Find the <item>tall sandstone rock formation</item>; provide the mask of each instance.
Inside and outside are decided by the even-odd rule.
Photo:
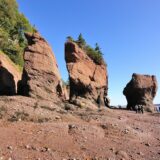
[[[95,64],[91,58],[89,58],[87,54],[80,48],[78,46],[76,43],[69,41],[65,43],[65,58],[69,74],[70,86],[70,100],[72,101],[76,99],[83,98],[92,102],[96,102],[98,96],[101,92],[101,98],[103,102],[103,99],[104,89],[107,89],[108,92],[108,76],[106,66],[106,64],[99,65]]]
[[[145,109],[149,108],[152,112],[154,109],[153,104],[153,100],[156,95],[156,94],[158,87],[157,81],[155,76],[144,75],[136,74],[134,73],[131,80],[124,89],[123,93],[126,97],[128,104],[127,103],[127,108],[130,109],[135,107],[135,105],[139,104],[143,104],[145,107]]]
[[[54,55],[51,48],[44,38],[41,37],[39,33],[36,33],[32,34],[26,33],[25,35],[28,41],[28,46],[25,50],[24,55],[24,60],[25,62],[23,72],[22,79],[19,83],[18,92],[20,95],[29,96],[35,98],[39,98],[48,100],[57,101],[58,99],[57,92],[57,88],[58,84],[61,80],[61,78],[58,70],[58,66]]]

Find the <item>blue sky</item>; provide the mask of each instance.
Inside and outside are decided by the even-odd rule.
[[[57,59],[62,78],[67,80],[68,76],[64,59],[64,44],[67,36],[71,36],[76,39],[80,32],[89,44],[93,46],[97,42],[98,42],[104,54],[104,58],[108,65],[109,81],[109,96],[113,105],[122,104],[126,104],[126,100],[122,93],[123,89],[129,81],[131,79],[132,73],[149,74],[153,74],[157,76],[157,80],[160,82],[160,0],[44,0],[17,0],[20,11],[24,13],[31,23],[37,27],[39,31],[49,43],[52,47]],[[154,101],[156,103],[160,103],[160,91],[159,91]]]

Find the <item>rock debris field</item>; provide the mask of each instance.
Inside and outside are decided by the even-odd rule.
[[[160,114],[154,113],[136,114],[135,112],[126,110],[102,108],[100,110],[87,107],[85,108],[79,108],[70,104],[60,104],[60,107],[54,106],[50,101],[38,101],[31,98],[14,96],[12,97],[1,97],[0,100],[0,114],[1,118],[0,123],[0,159],[3,160],[74,160],[160,160]]]

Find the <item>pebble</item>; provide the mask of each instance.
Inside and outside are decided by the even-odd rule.
[[[41,152],[45,152],[49,151],[50,153],[51,149],[47,147],[43,147],[41,150]]]
[[[107,125],[106,124],[102,124],[101,126],[103,129],[107,129]]]
[[[77,127],[76,126],[71,124],[68,125],[69,129],[73,129]]]
[[[11,146],[6,147],[10,150],[13,150],[13,147]]]
[[[120,120],[124,119],[122,117],[118,117],[119,121]]]
[[[138,152],[139,155],[143,156],[144,154],[142,152]]]
[[[144,144],[149,147],[152,146],[148,143]]]
[[[32,147],[31,146],[32,150],[39,151],[38,148],[37,148],[33,146]]]
[[[119,150],[121,151],[117,151],[115,154],[119,157],[116,157],[120,159],[121,158],[123,160],[124,159],[128,160],[129,159],[128,155],[125,151]]]
[[[125,134],[128,134],[129,132],[128,128],[127,130],[126,128],[124,131]]]
[[[112,124],[111,123],[112,127],[117,127],[119,125],[117,124]]]
[[[111,151],[114,152],[115,152],[115,149],[114,148],[110,148]]]
[[[57,119],[57,120],[62,118],[60,116],[56,116],[55,119]]]
[[[26,149],[30,149],[32,148],[28,145],[26,145],[25,147]]]

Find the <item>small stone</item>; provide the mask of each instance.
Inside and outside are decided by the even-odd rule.
[[[110,148],[110,149],[113,153],[115,150],[114,148]]]
[[[38,151],[38,149],[36,147],[32,146],[32,148],[31,146],[32,150]]]
[[[68,125],[69,129],[73,129],[77,127],[76,126],[71,124]]]
[[[107,125],[106,124],[102,124],[101,126],[103,129],[107,129]]]
[[[25,147],[26,149],[30,149],[32,148],[28,145],[26,145]]]
[[[111,123],[112,127],[117,127],[119,125],[117,124],[112,124]]]
[[[48,150],[48,148],[47,147],[43,147],[41,150],[41,152],[47,152]]]
[[[118,117],[119,120],[122,120],[122,117]]]
[[[4,160],[4,157],[0,157],[0,160]]]
[[[123,160],[124,159],[128,160],[129,159],[128,155],[125,151],[119,150],[121,151],[117,151],[115,154],[118,156],[116,157]]]
[[[11,146],[6,147],[10,150],[13,150],[13,147]]]
[[[127,130],[126,128],[124,131],[125,134],[128,134],[129,132],[128,128]]]
[[[59,116],[54,117],[57,119],[61,119],[61,117]]]
[[[152,146],[148,143],[144,144],[149,147]]]
[[[144,154],[142,152],[138,152],[139,155],[143,156]]]
[[[83,146],[80,148],[83,150],[87,150],[87,148]]]

